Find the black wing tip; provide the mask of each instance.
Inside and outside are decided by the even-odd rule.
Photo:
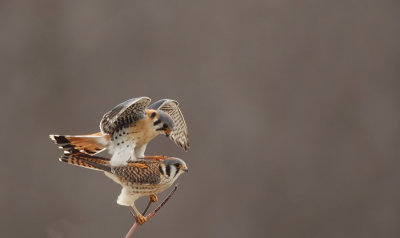
[[[49,134],[50,139],[54,141],[57,144],[65,144],[70,143],[68,139],[65,138],[67,137],[60,135],[55,135],[51,134],[50,136]]]
[[[64,153],[75,153],[80,152],[74,146],[70,144],[70,142],[65,136],[61,135],[49,135],[50,139],[61,149],[64,150]]]

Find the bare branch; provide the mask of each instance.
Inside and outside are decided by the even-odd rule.
[[[137,228],[139,226],[138,223],[135,222],[134,224],[130,229],[126,235],[125,238],[130,238],[133,234],[134,232]]]
[[[145,209],[142,214],[145,215],[149,208],[152,203],[152,201],[150,198],[149,201]]]
[[[169,194],[163,201],[155,210],[145,217],[147,221],[151,218],[156,215],[159,210],[164,206],[173,195],[176,191],[178,188],[178,183],[174,188]],[[126,235],[125,238],[131,238],[136,229],[140,226],[137,222],[135,222]],[[143,213],[144,216],[152,202],[151,200],[150,200],[144,212]]]
[[[156,209],[147,216],[146,215],[146,219],[149,219],[155,215],[156,215],[156,214],[161,208],[162,207],[164,206],[173,195],[176,191],[178,187],[178,183],[174,188],[164,200]]]

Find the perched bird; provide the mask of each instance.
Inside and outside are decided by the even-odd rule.
[[[188,132],[186,124],[177,101],[169,99],[162,99],[150,105],[151,100],[147,97],[141,97],[128,100],[116,106],[104,115],[100,123],[100,127],[101,131],[93,134],[72,136],[66,135],[49,135],[52,140],[68,153],[80,152],[91,155],[97,154],[107,148],[112,156],[110,166],[124,166],[129,161],[134,161],[143,157],[148,143],[159,134],[164,134],[186,151],[189,147]]]
[[[104,171],[107,176],[122,186],[122,190],[117,200],[118,205],[131,206],[135,212],[138,223],[143,224],[146,220],[144,216],[139,212],[134,203],[139,198],[143,196],[149,196],[153,201],[157,201],[156,194],[161,193],[172,185],[181,174],[188,171],[188,169],[184,161],[178,158],[162,156],[147,156],[143,159],[128,163],[124,166],[111,166],[109,159],[96,156],[92,156],[78,152],[63,154],[59,161],[94,170]]]

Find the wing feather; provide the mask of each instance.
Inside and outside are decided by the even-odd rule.
[[[116,106],[111,110],[104,115],[100,123],[100,128],[103,133],[111,134],[118,128],[127,124],[137,121],[141,119],[145,116],[145,111],[146,107],[151,103],[151,99],[147,97],[140,97],[136,98],[132,98]]]
[[[141,161],[137,161],[133,163],[128,163],[128,166],[116,167],[112,168],[112,173],[118,176],[122,179],[133,183],[148,184],[158,184],[160,181],[160,172],[158,167],[160,162],[148,160],[148,161],[143,160]]]
[[[179,103],[177,101],[169,99],[162,99],[150,105],[148,108],[161,110],[168,114],[172,119],[174,123],[174,128],[170,135],[170,139],[176,143],[177,145],[181,147],[186,151],[189,147],[188,131],[187,126],[182,113],[179,107]]]

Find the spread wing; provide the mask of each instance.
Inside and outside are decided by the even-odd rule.
[[[169,99],[162,99],[152,104],[147,108],[152,109],[156,109],[161,110],[168,114],[172,119],[174,123],[174,128],[170,135],[171,140],[175,142],[177,145],[181,147],[186,151],[189,147],[188,131],[184,118],[180,109],[179,108],[179,104],[177,101]]]
[[[104,115],[100,123],[100,128],[103,133],[112,134],[116,129],[120,127],[142,119],[145,115],[145,111],[146,107],[151,103],[151,99],[147,97],[141,97],[137,98],[133,98],[126,101],[118,105]]]

